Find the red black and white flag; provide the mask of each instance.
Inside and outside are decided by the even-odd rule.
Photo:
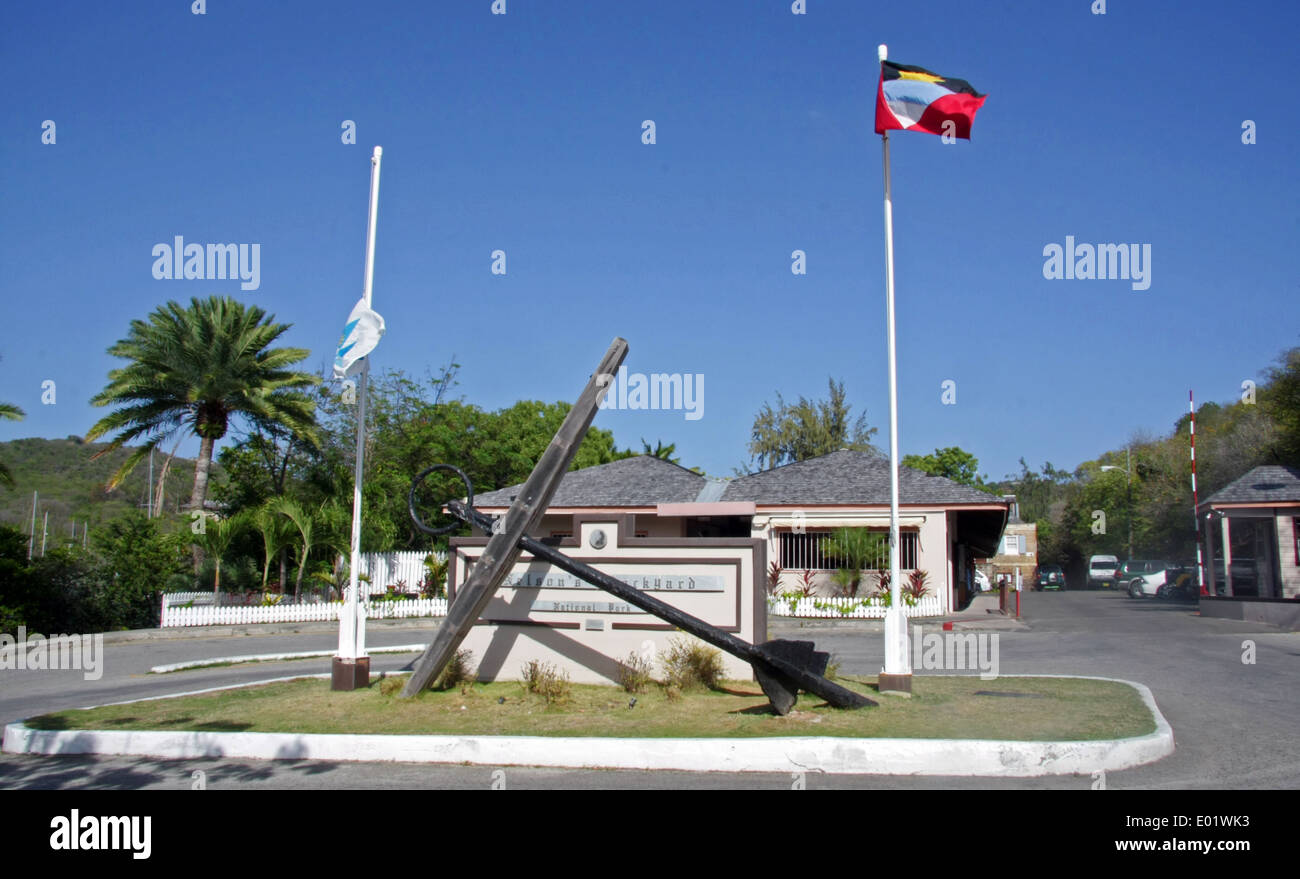
[[[876,134],[883,134],[886,130],[899,129],[968,139],[975,115],[987,96],[980,94],[965,80],[941,76],[923,68],[883,60],[877,100],[875,128]]]

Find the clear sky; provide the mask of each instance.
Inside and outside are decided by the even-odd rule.
[[[0,399],[26,409],[24,422],[0,422],[0,439],[81,435],[105,412],[88,405],[117,363],[105,350],[162,302],[220,293],[239,297],[294,325],[284,343],[313,349],[309,370],[327,363],[361,286],[370,149],[384,146],[374,303],[389,325],[373,365],[421,375],[456,356],[466,399],[492,409],[520,399],[573,400],[614,335],[630,341],[629,371],[704,375],[703,417],[673,411],[602,411],[596,422],[624,445],[676,441],[683,462],[722,476],[743,460],[754,412],[777,394],[824,396],[828,376],[844,380],[851,403],[888,437],[881,140],[873,131],[877,43],[889,43],[891,59],[968,80],[988,97],[967,143],[903,131],[892,136],[902,452],[962,445],[994,479],[1015,470],[1018,457],[1071,468],[1143,430],[1163,434],[1185,411],[1189,388],[1202,400],[1231,401],[1282,349],[1300,344],[1297,227],[1297,3],[1110,0],[1098,16],[1091,0],[889,3],[813,0],[796,16],[789,1],[507,2],[505,15],[492,15],[490,2],[208,2],[201,16],[185,1],[7,3],[0,15],[0,319]],[[260,244],[260,287],[243,291],[238,280],[155,280],[153,247],[178,235],[188,243]],[[1081,242],[1150,245],[1150,289],[1122,280],[1046,280],[1044,247]],[[343,120],[356,122],[356,145],[341,143]],[[806,252],[806,275],[791,273],[793,250]],[[496,249],[506,251],[506,275],[490,272]],[[1243,121],[1254,121],[1257,143],[1242,144]],[[43,381],[55,381],[55,404],[42,404]],[[941,402],[946,380],[956,382],[956,405]],[[643,120],[655,122],[655,144],[642,143]],[[55,144],[42,144],[43,121],[55,122]]]

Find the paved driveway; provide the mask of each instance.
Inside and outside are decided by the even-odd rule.
[[[1152,600],[1136,601],[1116,592],[1025,593],[1021,598],[1025,630],[999,633],[1000,672],[1102,675],[1140,681],[1150,687],[1176,734],[1177,753],[1152,765],[1108,775],[1109,788],[1300,788],[1300,696],[1300,635],[1253,624],[1199,618],[1189,606]],[[149,666],[192,658],[334,648],[337,630],[319,624],[295,633],[108,644],[102,680],[85,682],[79,672],[5,671],[0,679],[0,720],[7,722],[42,712],[299,673],[329,671],[328,658],[211,669],[161,676],[146,676]],[[364,764],[219,760],[170,762],[135,758],[47,758],[4,755],[0,757],[0,787],[189,788],[193,770],[204,770],[209,788],[486,788],[493,782],[492,769],[401,764]],[[790,775],[509,769],[504,776],[507,788],[784,788],[793,784]],[[771,636],[808,637],[837,656],[847,673],[876,674],[884,658],[878,624],[848,622],[802,624],[782,618],[771,623]],[[815,776],[806,779],[807,788],[1089,788],[1093,780],[1078,776],[1026,779],[915,778]],[[427,640],[431,627],[407,625],[373,628],[370,644],[411,644]],[[401,668],[413,658],[410,654],[374,657],[375,671]],[[1254,664],[1242,663],[1245,642],[1254,643]]]

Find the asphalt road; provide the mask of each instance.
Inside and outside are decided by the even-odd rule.
[[[1158,763],[1106,775],[1109,789],[1300,788],[1300,696],[1300,635],[1253,624],[1200,618],[1191,606],[1154,600],[1136,601],[1116,592],[1025,593],[1022,599],[1023,630],[998,633],[1001,674],[1082,674],[1122,678],[1147,684],[1175,732],[1177,751]],[[813,775],[799,780],[787,774],[639,772],[285,761],[198,760],[164,761],[137,758],[45,757],[0,754],[0,788],[189,789],[198,770],[209,789],[481,789],[503,784],[506,788],[775,789],[802,783],[809,789],[999,789],[1090,788],[1094,780],[1086,775],[1025,779]],[[152,665],[219,656],[334,649],[337,631],[328,625],[303,625],[300,632],[106,643],[103,678],[89,682],[77,671],[0,671],[0,721],[7,723],[44,712],[291,675],[329,671],[329,658],[196,670],[159,676],[146,674]],[[878,624],[772,621],[771,635],[808,637],[838,658],[845,673],[876,674],[884,658]],[[400,626],[373,626],[369,639],[371,647],[426,642],[433,626],[408,622]],[[412,654],[373,656],[374,672],[403,668],[414,658]],[[1243,662],[1247,641],[1253,643],[1254,663]]]

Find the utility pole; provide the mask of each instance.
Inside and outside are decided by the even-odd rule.
[[[1126,466],[1122,468],[1116,465],[1103,465],[1100,469],[1101,471],[1124,470],[1126,474],[1126,501],[1128,525],[1128,560],[1133,560],[1133,511],[1131,497],[1132,468],[1131,463],[1131,445],[1126,451]]]
[[[38,491],[33,491],[33,503],[31,523],[29,534],[28,560],[30,561],[33,557],[35,524],[37,511],[38,497]]]
[[[1131,445],[1126,451],[1126,473],[1127,479],[1126,496],[1128,511],[1128,554],[1130,561],[1133,557],[1133,511],[1131,497],[1132,468],[1131,467]]]

